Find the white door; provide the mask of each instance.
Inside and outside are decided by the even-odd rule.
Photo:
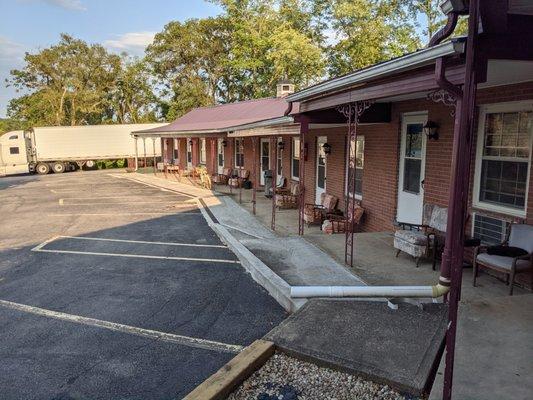
[[[218,172],[219,174],[223,174],[224,165],[225,161],[224,148],[223,144],[224,140],[225,139],[219,138],[217,142],[217,166]]]
[[[321,204],[321,194],[326,191],[326,183],[327,165],[327,161],[323,146],[327,141],[327,137],[323,136],[317,137],[317,147],[316,152],[317,156],[316,163],[316,191],[315,189],[316,196],[315,200],[316,204]]]
[[[423,127],[427,119],[427,114],[419,114],[415,115],[404,115],[402,122],[400,155],[399,172],[399,182],[397,212],[397,221],[418,224],[422,223],[424,192],[425,153],[426,147],[426,137],[423,131]]]
[[[260,185],[265,185],[264,172],[265,171],[270,169],[270,139],[261,139],[260,142]]]

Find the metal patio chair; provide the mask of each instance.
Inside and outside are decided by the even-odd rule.
[[[298,208],[299,198],[299,182],[291,182],[290,188],[278,189],[276,191],[275,204],[278,209],[294,209]]]
[[[338,197],[325,193],[321,193],[321,204],[311,204],[309,203],[304,205],[304,221],[308,226],[314,224],[322,224],[325,219],[327,214],[340,213],[336,209],[338,202]]]
[[[473,286],[476,286],[476,279],[481,268],[490,269],[507,275],[507,282],[510,287],[509,294],[513,294],[515,275],[518,272],[533,270],[533,225],[521,224],[514,223],[510,225],[508,234],[506,239],[500,246],[499,252],[508,254],[504,255],[489,254],[491,247],[483,246],[478,246],[474,251],[473,274]],[[518,255],[520,249],[528,254]],[[533,283],[533,274],[532,276],[532,285]]]

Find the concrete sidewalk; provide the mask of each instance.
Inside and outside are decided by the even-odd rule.
[[[257,282],[264,286],[277,301],[289,311],[295,311],[305,303],[305,299],[291,299],[290,294],[290,286],[311,285],[364,285],[362,281],[332,257],[302,237],[282,237],[264,226],[250,213],[239,205],[229,196],[187,184],[169,180],[152,175],[135,173],[129,174],[112,174],[117,177],[134,180],[146,184],[164,188],[182,194],[186,194],[198,199],[198,203],[209,224],[239,257],[243,265]]]

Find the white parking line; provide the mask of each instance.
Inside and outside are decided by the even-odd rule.
[[[53,217],[60,216],[66,217],[77,216],[124,216],[147,215],[149,216],[154,215],[167,215],[175,217],[191,215],[201,215],[196,212],[183,212],[177,213],[174,211],[167,212],[140,212],[118,213],[113,212],[107,213],[50,213],[46,216],[55,216]]]
[[[62,250],[38,249],[33,248],[32,251],[39,252],[66,254],[91,255],[94,256],[122,257],[129,258],[156,259],[199,262],[213,263],[236,264],[240,264],[240,262],[236,260],[220,259],[197,258],[189,257],[163,256],[133,254],[93,252]]]
[[[91,318],[49,310],[27,305],[4,300],[0,300],[0,306],[10,309],[41,316],[105,329],[113,331],[121,332],[177,344],[189,347],[233,353],[238,353],[243,350],[243,346],[232,344],[228,344],[220,342],[168,333],[147,329],[122,324]]]
[[[117,205],[126,204],[130,205],[145,204],[173,204],[173,207],[179,208],[182,207],[190,207],[190,204],[181,204],[176,201],[171,199],[163,201],[164,200],[138,201],[134,201],[128,200],[121,203],[119,202],[91,202],[65,203],[64,200],[68,200],[70,199],[65,199],[61,198],[63,199],[59,199],[59,205],[66,206],[90,206],[109,205],[113,205],[111,204]]]
[[[154,259],[201,262],[212,263],[236,264],[240,264],[239,260],[221,259],[202,258],[190,257],[168,256],[145,255],[141,254],[120,253],[95,252],[68,250],[48,249],[44,249],[44,247],[57,239],[64,237],[62,236],[55,236],[31,249],[34,252],[40,252],[64,254],[72,254],[98,256],[119,257],[131,258]],[[103,240],[101,239],[93,238],[65,237],[67,238],[93,240]],[[117,240],[109,239],[109,241],[119,241],[117,238]],[[209,245],[196,245],[199,246],[211,246]],[[147,243],[153,243],[152,241]]]
[[[221,248],[228,248],[224,245],[212,245],[206,244],[188,243],[168,242],[150,241],[128,240],[123,239],[103,238],[88,237],[72,236],[55,236],[53,240],[60,238],[64,238],[80,240],[105,241],[130,243],[147,244],[164,245],[173,246],[196,247]]]

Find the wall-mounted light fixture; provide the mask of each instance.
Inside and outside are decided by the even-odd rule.
[[[277,144],[279,150],[284,150],[285,146],[285,143],[283,141],[279,141]]]
[[[193,140],[191,137],[188,141],[188,142],[191,146],[193,144]]]
[[[223,138],[222,145],[224,148],[227,147],[228,142],[226,141],[228,140],[224,139]]]
[[[322,147],[324,151],[325,154],[328,155],[331,153],[331,149],[332,149],[331,145],[327,143],[324,143]]]
[[[438,140],[439,136],[438,130],[439,126],[434,122],[430,120],[428,120],[424,126],[423,128],[424,132],[428,139],[431,139]]]

